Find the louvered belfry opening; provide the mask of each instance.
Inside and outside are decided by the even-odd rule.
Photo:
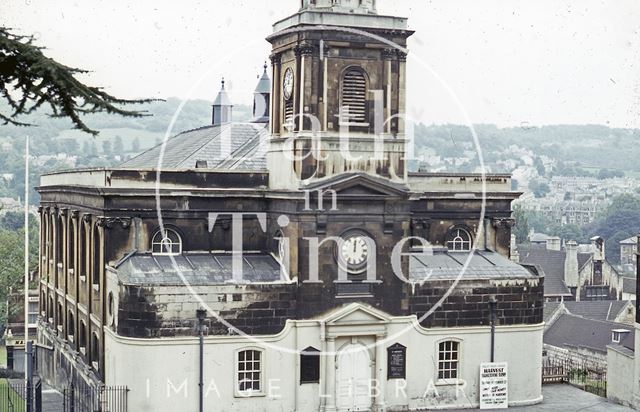
[[[367,122],[367,113],[366,90],[367,87],[365,75],[361,70],[351,69],[344,74],[342,89],[342,110],[343,114],[342,123],[363,124]]]
[[[284,115],[284,125],[290,127],[288,128],[293,128],[294,124],[294,114],[293,99],[291,99],[285,102]]]

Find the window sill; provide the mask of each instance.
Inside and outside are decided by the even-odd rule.
[[[457,379],[440,379],[436,380],[435,385],[438,386],[455,386],[464,385],[465,381],[461,379],[455,378]]]
[[[244,392],[236,391],[236,393],[234,393],[234,397],[237,398],[248,398],[261,397],[265,397],[266,395],[264,392],[260,391],[261,392],[256,392],[250,391]]]

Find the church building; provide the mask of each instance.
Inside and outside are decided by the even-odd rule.
[[[510,240],[513,227],[511,177],[505,174],[470,174],[413,172],[408,169],[406,124],[407,40],[413,34],[404,18],[378,14],[375,0],[302,0],[298,12],[273,24],[270,61],[256,87],[252,122],[232,122],[233,106],[223,84],[213,106],[211,124],[179,134],[116,167],[51,173],[41,177],[40,306],[38,368],[49,383],[60,388],[76,381],[91,385],[125,385],[130,411],[197,411],[202,387],[205,411],[400,411],[439,408],[478,408],[482,395],[480,365],[493,361],[508,364],[508,405],[526,405],[541,402],[544,275],[537,267],[510,261]]]

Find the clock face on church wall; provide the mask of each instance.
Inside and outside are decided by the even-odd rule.
[[[370,251],[370,243],[372,242],[368,236],[361,232],[352,232],[343,235],[341,244],[339,244],[337,252],[338,263],[350,273],[361,273],[365,270]]]
[[[292,69],[291,68],[287,68],[284,75],[283,84],[283,93],[284,97],[286,100],[290,100],[292,96],[293,92],[294,84],[294,74]]]

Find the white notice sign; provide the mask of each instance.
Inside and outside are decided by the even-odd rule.
[[[480,367],[480,392],[479,397],[480,409],[502,409],[508,407],[508,374],[506,361],[498,363],[482,363]]]

